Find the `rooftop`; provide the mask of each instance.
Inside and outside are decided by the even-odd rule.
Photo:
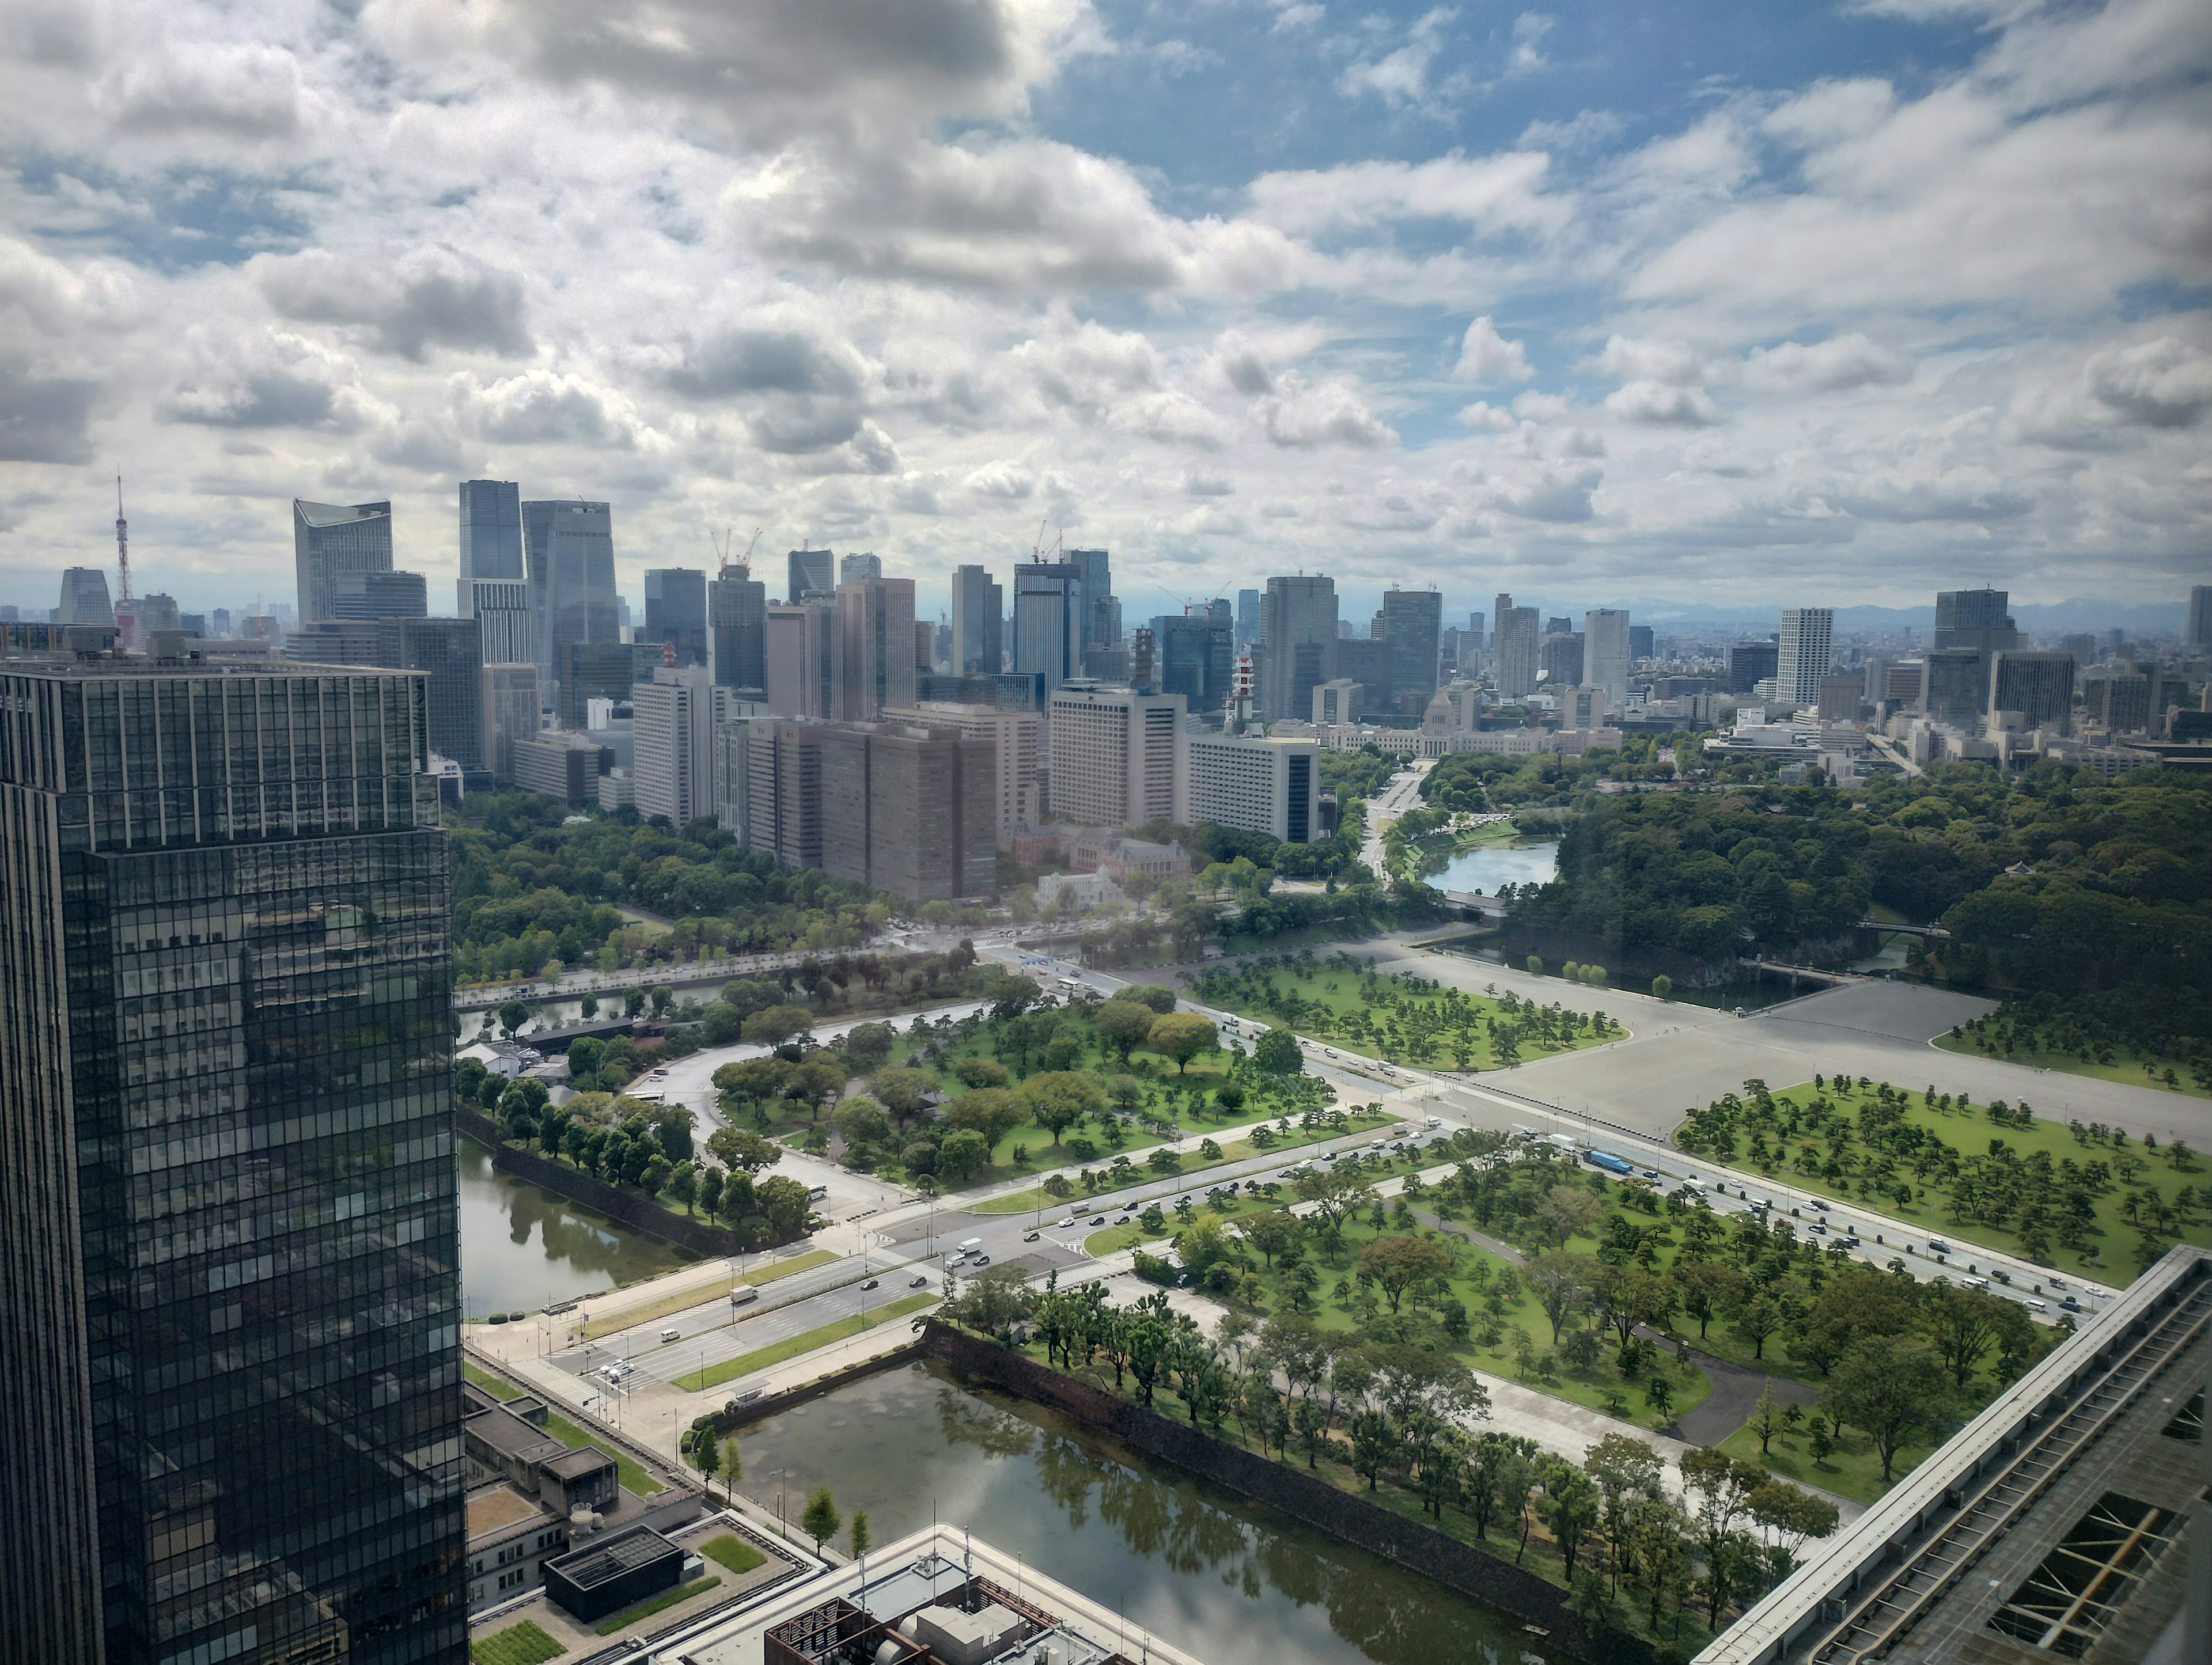
[[[546,1563],[580,1590],[588,1590],[682,1551],[658,1532],[641,1524],[628,1528]]]
[[[507,1483],[472,1492],[466,1500],[466,1535],[471,1544],[486,1536],[502,1534],[517,1524],[541,1516],[539,1505]]]

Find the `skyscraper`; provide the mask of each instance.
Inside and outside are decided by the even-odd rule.
[[[1546,634],[1540,640],[1539,664],[1547,692],[1555,693],[1563,689],[1583,685],[1585,682],[1586,638],[1581,632],[1558,632]]]
[[[1255,588],[1240,588],[1237,593],[1235,625],[1237,646],[1240,651],[1249,647],[1258,637],[1261,605],[1261,591]]]
[[[842,583],[836,594],[837,627],[835,652],[836,714],[847,721],[872,721],[888,706],[911,706],[915,697],[915,586],[913,580],[858,577]]]
[[[2008,592],[1986,587],[1978,590],[1937,592],[1936,625],[1931,646],[1937,649],[1972,647],[1980,653],[1986,665],[1995,653],[2019,646],[2017,629],[2008,612]]]
[[[647,569],[645,574],[645,626],[641,641],[650,645],[674,647],[676,665],[704,666],[709,663],[707,577],[704,570],[677,568]]]
[[[1134,827],[1153,819],[1175,817],[1182,792],[1184,701],[1179,694],[1141,695],[1127,690],[1080,683],[1055,690],[1048,697],[1048,750],[1052,761],[1051,810],[1055,818],[1091,827]]]
[[[1382,613],[1384,639],[1389,648],[1391,699],[1400,709],[1419,714],[1437,687],[1442,620],[1442,598],[1433,590],[1392,589],[1385,592]]]
[[[1015,566],[1013,669],[1044,676],[1048,690],[1080,671],[1084,647],[1085,593],[1079,567],[1069,562],[1019,563]]]
[[[1583,682],[1603,691],[1611,709],[1625,710],[1627,703],[1628,676],[1632,661],[1630,616],[1625,609],[1594,609],[1585,614]]]
[[[116,621],[105,574],[100,568],[73,567],[64,570],[55,623],[112,626]]]
[[[1820,684],[1832,668],[1833,611],[1826,608],[1787,609],[1782,611],[1776,676],[1780,696],[1802,707],[1817,706]]]
[[[838,615],[834,597],[819,596],[801,605],[774,604],[765,609],[764,691],[769,709],[775,716],[828,719],[836,714]]]
[[[483,765],[503,782],[514,779],[514,747],[517,742],[534,738],[540,732],[542,695],[536,665],[528,662],[492,663],[483,666]]]
[[[856,578],[879,578],[884,577],[881,557],[874,553],[861,552],[848,554],[841,558],[838,566],[838,580],[841,584]]]
[[[562,648],[571,644],[618,643],[620,635],[610,503],[580,500],[524,501],[521,504],[525,556],[535,617],[535,647],[539,664],[549,678],[558,679]]]
[[[492,480],[467,480],[459,483],[459,542],[458,615],[465,618],[477,616],[479,584],[485,583],[521,583],[527,579],[523,549],[519,488],[516,483]]]
[[[1779,649],[1778,642],[1771,641],[1741,642],[1729,645],[1727,654],[1728,672],[1726,691],[1733,694],[1751,694],[1759,683],[1777,677]]]
[[[899,722],[823,724],[818,731],[822,870],[919,902],[986,897],[996,893],[997,829],[994,749],[988,740],[967,735],[956,727]]]
[[[1182,694],[1191,713],[1220,713],[1229,695],[1235,661],[1231,625],[1207,611],[1194,611],[1179,615],[1158,616],[1151,622],[1155,653],[1155,672],[1158,691]]]
[[[1122,640],[1120,604],[1113,593],[1109,551],[1102,550],[1067,550],[1065,561],[1078,570],[1083,597],[1082,641],[1084,647],[1118,645]]]
[[[677,829],[713,814],[713,701],[711,677],[703,665],[656,668],[650,682],[639,683],[630,690],[635,715],[635,805],[641,819],[664,819]]]
[[[333,578],[331,588],[329,618],[371,621],[389,617],[422,617],[428,616],[427,581],[422,574],[396,569],[376,572],[341,572]]]
[[[1494,641],[1492,657],[1496,684],[1502,698],[1523,697],[1534,690],[1539,668],[1539,617],[1536,609],[1514,606],[1510,593],[1498,593],[1492,615]]]
[[[562,643],[559,652],[555,708],[562,727],[576,732],[586,728],[588,702],[598,697],[628,703],[635,681],[635,656],[631,645],[617,641]]]
[[[1262,715],[1270,720],[1305,719],[1310,713],[1312,687],[1326,678],[1325,651],[1338,636],[1338,600],[1333,579],[1322,574],[1268,577],[1260,607],[1259,641],[1261,651],[1258,702]]]
[[[2000,648],[1991,656],[1987,710],[2020,713],[2029,729],[2065,726],[2070,720],[2076,667],[2070,653]]]
[[[957,567],[953,575],[951,596],[951,671],[955,675],[975,671],[995,673],[1003,668],[1002,622],[1005,606],[1003,587],[991,579],[985,567],[972,564]]]
[[[2191,588],[2185,638],[2186,645],[2199,651],[2212,649],[2212,586],[2195,586]]]
[[[834,553],[828,550],[804,549],[787,552],[787,578],[786,604],[796,605],[810,594],[834,594],[836,585]]]
[[[708,617],[714,679],[717,686],[765,693],[766,595],[764,582],[750,578],[744,568],[734,567],[707,586]]]
[[[428,679],[407,674],[125,666],[110,662],[0,677],[0,1319],[9,1364],[0,1407],[0,1503],[9,1539],[0,1561],[0,1657],[13,1661],[459,1661],[467,1650],[448,858],[429,762]]]
[[[1972,731],[1987,708],[1990,676],[1982,651],[1972,646],[1929,650],[1925,655],[1920,703],[1923,714],[1933,720]]]
[[[480,625],[475,620],[453,618],[397,618],[380,621],[378,664],[388,669],[427,672],[429,694],[428,738],[433,752],[458,763],[465,772],[478,772],[488,767],[483,747],[483,665]]]
[[[340,575],[391,572],[393,565],[391,504],[388,501],[355,505],[331,505],[295,500],[293,505],[295,547],[296,608],[299,623],[306,623],[337,617],[337,580]]]
[[[465,584],[471,608],[461,616],[474,618],[481,628],[487,663],[537,663],[536,629],[526,579],[499,580],[478,578]]]

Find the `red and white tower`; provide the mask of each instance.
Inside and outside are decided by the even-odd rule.
[[[114,605],[118,645],[126,649],[136,648],[136,611],[128,550],[127,522],[123,511],[121,477],[118,477],[118,515],[115,522],[118,562],[118,587]]]

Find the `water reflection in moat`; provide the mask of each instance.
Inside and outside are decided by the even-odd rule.
[[[842,1510],[866,1509],[878,1544],[938,1520],[960,1525],[1127,1617],[1133,1656],[1139,1634],[1154,1635],[1214,1665],[1370,1660],[1385,1665],[1465,1662],[1505,1665],[1540,1659],[1516,1620],[1227,1491],[1137,1454],[1044,1409],[967,1383],[931,1364],[863,1380],[746,1431],[742,1442],[747,1492],[794,1519],[816,1486],[830,1486]]]
[[[538,1309],[553,1303],[661,1274],[696,1258],[669,1243],[627,1228],[569,1200],[495,1169],[486,1147],[465,1138],[459,1145],[459,1218],[465,1318],[477,1322],[494,1312]]]

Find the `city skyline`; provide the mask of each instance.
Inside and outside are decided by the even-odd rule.
[[[1926,581],[2002,583],[2031,606],[2085,595],[2166,605],[2202,558],[2212,513],[2191,469],[2212,386],[2189,202],[2209,198],[2188,93],[2212,46],[2187,8],[2135,0],[2091,9],[1887,3],[1741,21],[1692,11],[1658,27],[1622,7],[1497,19],[1404,5],[1353,16],[1318,4],[1170,10],[933,0],[921,52],[849,56],[824,47],[801,7],[760,6],[740,20],[678,6],[673,47],[597,50],[525,15],[429,21],[385,7],[317,35],[294,21],[187,8],[143,54],[100,7],[8,60],[0,145],[33,157],[1,211],[0,537],[9,575],[43,592],[66,567],[102,564],[115,471],[127,474],[138,563],[190,608],[284,592],[284,501],[392,501],[398,563],[455,592],[452,481],[476,475],[619,506],[624,593],[648,567],[713,566],[711,533],[874,551],[887,574],[932,581],[964,562],[1005,568],[1037,540],[1111,549],[1134,617],[1188,593],[1231,594],[1252,571],[1330,570],[1348,598],[1434,582],[1448,594],[1573,590],[1577,602],[1896,604]]]

